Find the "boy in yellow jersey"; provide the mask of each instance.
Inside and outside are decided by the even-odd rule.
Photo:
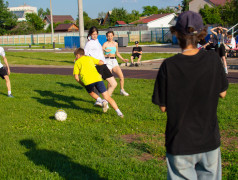
[[[94,64],[98,65],[102,65],[105,63],[101,60],[99,60],[94,58],[90,56],[85,56],[83,48],[79,48],[74,51],[75,58],[76,56],[76,61],[74,67],[74,71],[73,73],[76,81],[80,84],[85,87],[90,96],[99,102],[103,103],[103,112],[106,112],[108,109],[108,102],[114,108],[117,113],[117,115],[123,118],[123,114],[122,113],[119,109],[116,103],[109,95],[104,84],[100,75],[96,69]],[[101,93],[104,99],[103,101],[94,91],[93,93],[93,91],[94,87]]]

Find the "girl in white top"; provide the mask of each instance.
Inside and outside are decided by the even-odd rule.
[[[120,80],[120,88],[121,86],[120,94],[125,96],[129,96],[129,95],[124,89],[124,77],[121,68],[120,68],[116,59],[116,56],[118,56],[122,61],[127,62],[128,62],[128,59],[124,59],[120,54],[118,51],[118,43],[114,41],[113,42],[114,33],[113,31],[109,31],[106,33],[107,39],[108,41],[103,44],[103,49],[105,53],[105,57],[106,63],[110,71],[112,72],[112,71],[117,74]]]
[[[98,69],[99,74],[101,74],[103,79],[108,81],[108,92],[110,96],[111,96],[113,92],[117,85],[117,83],[114,77],[106,65],[105,60],[103,53],[102,47],[97,38],[98,36],[98,29],[94,26],[90,28],[88,34],[88,38],[90,38],[90,40],[86,43],[84,51],[85,51],[85,55],[94,57],[95,58],[103,61],[104,63],[104,65],[100,66],[96,66],[97,71]],[[96,105],[100,105],[97,103],[96,101]]]
[[[11,86],[9,77],[10,73],[10,69],[7,61],[7,58],[6,58],[4,49],[1,46],[0,49],[0,57],[1,55],[5,63],[7,70],[3,67],[2,63],[0,61],[0,74],[1,78],[6,80],[6,84],[8,91],[8,97],[13,97],[11,93]]]

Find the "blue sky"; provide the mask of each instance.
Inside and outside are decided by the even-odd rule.
[[[99,12],[106,12],[113,9],[114,8],[123,8],[130,12],[133,10],[137,10],[141,13],[143,11],[142,7],[145,6],[156,6],[159,8],[164,8],[168,6],[176,6],[181,3],[182,0],[83,0],[83,5],[84,11],[88,13],[89,17],[93,18],[97,18]],[[72,15],[73,19],[77,17],[78,9],[78,0],[52,0],[52,4],[53,12],[54,15]],[[28,5],[43,9],[50,8],[50,0],[4,0],[5,2],[8,1],[9,5],[9,7],[16,7],[24,4],[25,3]]]

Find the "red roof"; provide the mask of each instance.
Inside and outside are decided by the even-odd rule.
[[[222,5],[223,6],[227,1],[231,1],[229,0],[211,0],[209,1],[215,5]]]
[[[74,20],[71,15],[53,15],[53,21],[54,23],[63,22],[67,20],[71,21],[75,21]],[[46,15],[46,17],[50,22],[51,20],[51,19],[50,15]]]
[[[74,24],[59,24],[55,29],[55,31],[59,31],[60,29],[60,31],[64,30],[68,30],[71,26],[75,26],[78,27]]]
[[[138,20],[130,23],[130,24],[141,23],[145,24],[155,20],[158,19],[159,19],[168,15],[173,14],[171,13],[166,13],[164,14],[155,14],[150,16],[143,19]]]
[[[122,25],[126,25],[127,24],[123,21],[116,21],[116,24]]]

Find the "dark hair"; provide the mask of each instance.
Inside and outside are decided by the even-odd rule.
[[[75,57],[78,53],[79,54],[82,55],[80,56],[85,55],[84,49],[81,48],[77,48],[74,52]]]
[[[207,33],[207,27],[204,28],[201,32],[196,34],[197,33],[195,33],[191,35],[186,35],[178,31],[176,31],[175,26],[172,26],[170,29],[171,33],[175,35],[176,35],[177,38],[179,42],[180,47],[183,49],[185,49],[188,45],[192,45],[194,48],[198,48],[197,47],[198,42],[206,37]],[[188,28],[188,32],[193,33],[191,32],[195,32],[195,29],[190,27]]]
[[[93,26],[89,29],[87,38],[93,34],[95,32],[97,32],[98,35],[98,31],[97,27]]]
[[[107,37],[109,33],[112,33],[114,37],[114,32],[112,31],[108,31],[106,34]]]

